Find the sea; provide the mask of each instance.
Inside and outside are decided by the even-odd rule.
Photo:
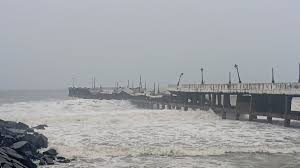
[[[257,122],[247,122],[247,116],[239,121],[231,119],[224,120],[212,111],[199,111],[161,110],[139,109],[126,100],[91,100],[68,97],[68,90],[46,90],[40,91],[21,90],[17,91],[0,91],[0,119],[23,122],[31,126],[42,124],[48,124],[47,129],[38,131],[49,138],[49,147],[56,149],[61,155],[74,160],[67,164],[57,164],[46,167],[53,168],[125,168],[129,167],[134,168],[220,168],[295,168],[300,167],[300,123],[292,120],[290,128],[283,127],[283,121],[279,119],[274,120],[274,124],[266,124],[266,118],[260,117]],[[293,109],[300,109],[300,100],[293,100]]]

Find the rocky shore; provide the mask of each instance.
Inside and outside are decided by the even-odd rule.
[[[27,125],[23,123],[19,122],[7,121],[0,120],[0,168],[35,168],[39,165],[51,165],[57,163],[66,163],[70,162],[70,160],[58,155],[55,149],[48,149],[48,138],[43,135],[33,130],[38,129],[45,129],[46,125],[41,125],[31,128]]]

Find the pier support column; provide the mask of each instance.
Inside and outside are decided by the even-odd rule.
[[[224,94],[223,101],[223,106],[227,108],[230,108],[231,106],[230,98],[230,94]]]
[[[239,120],[240,118],[240,114],[238,110],[236,110],[235,114],[236,112],[235,116],[235,120]]]
[[[208,94],[209,103],[212,107],[213,105],[213,104],[212,100],[213,102],[212,98],[213,100],[212,96],[213,98],[212,94]]]
[[[160,104],[156,104],[156,108],[158,109],[162,109],[160,107]]]
[[[181,110],[181,106],[176,106],[176,110]]]
[[[172,106],[168,104],[167,107],[170,111],[172,108]]]
[[[150,109],[154,109],[154,105],[152,103],[148,102],[148,108]]]
[[[167,105],[163,104],[162,103],[161,109],[165,109],[165,106]]]
[[[285,106],[284,121],[284,125],[285,127],[289,127],[290,125],[290,121],[289,114],[291,110],[291,97],[287,96],[285,96]]]
[[[272,106],[272,99],[271,95],[268,95],[268,106],[267,121],[268,123],[272,124],[272,117],[271,117],[273,109]]]
[[[267,119],[268,123],[272,124],[272,117],[271,116],[267,116]]]
[[[226,109],[223,109],[222,114],[222,119],[226,119]]]
[[[253,121],[255,118],[255,116],[253,114],[253,106],[254,108],[253,99],[253,95],[251,95],[249,109],[249,121]],[[238,105],[238,104],[236,104],[236,108]],[[238,101],[236,102],[238,103]]]
[[[284,126],[286,127],[290,127],[290,119],[285,119],[284,122]]]
[[[230,94],[224,94],[223,101],[223,108],[224,106],[222,113],[222,119],[226,119],[226,108],[230,108],[231,107],[230,100]]]
[[[184,111],[188,111],[188,106],[184,106]]]
[[[212,107],[216,106],[216,94],[212,94],[212,97],[210,103],[211,101],[211,105]]]
[[[221,93],[220,95],[219,93],[217,96],[218,103],[218,107],[221,107],[222,105],[222,101],[221,103],[222,97]]]
[[[200,106],[204,106],[205,104],[205,94],[201,94],[200,97]]]

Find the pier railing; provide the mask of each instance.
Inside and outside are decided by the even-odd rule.
[[[238,93],[247,94],[274,94],[287,95],[300,96],[300,83],[244,83],[240,84],[183,84],[177,87],[177,85],[169,85],[168,88],[169,91],[184,92],[190,92],[209,93],[223,93],[240,94]]]

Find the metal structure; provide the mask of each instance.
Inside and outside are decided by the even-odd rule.
[[[183,75],[183,73],[181,73],[179,77],[178,84],[177,82],[177,87],[179,87],[181,79]]]
[[[272,83],[275,83],[274,74],[274,68],[272,68]]]
[[[204,69],[203,68],[199,69],[201,70],[201,84],[204,84],[204,77],[203,73]]]
[[[239,69],[238,65],[236,63],[234,66],[236,69],[238,75],[239,83],[242,83],[240,76]]]

